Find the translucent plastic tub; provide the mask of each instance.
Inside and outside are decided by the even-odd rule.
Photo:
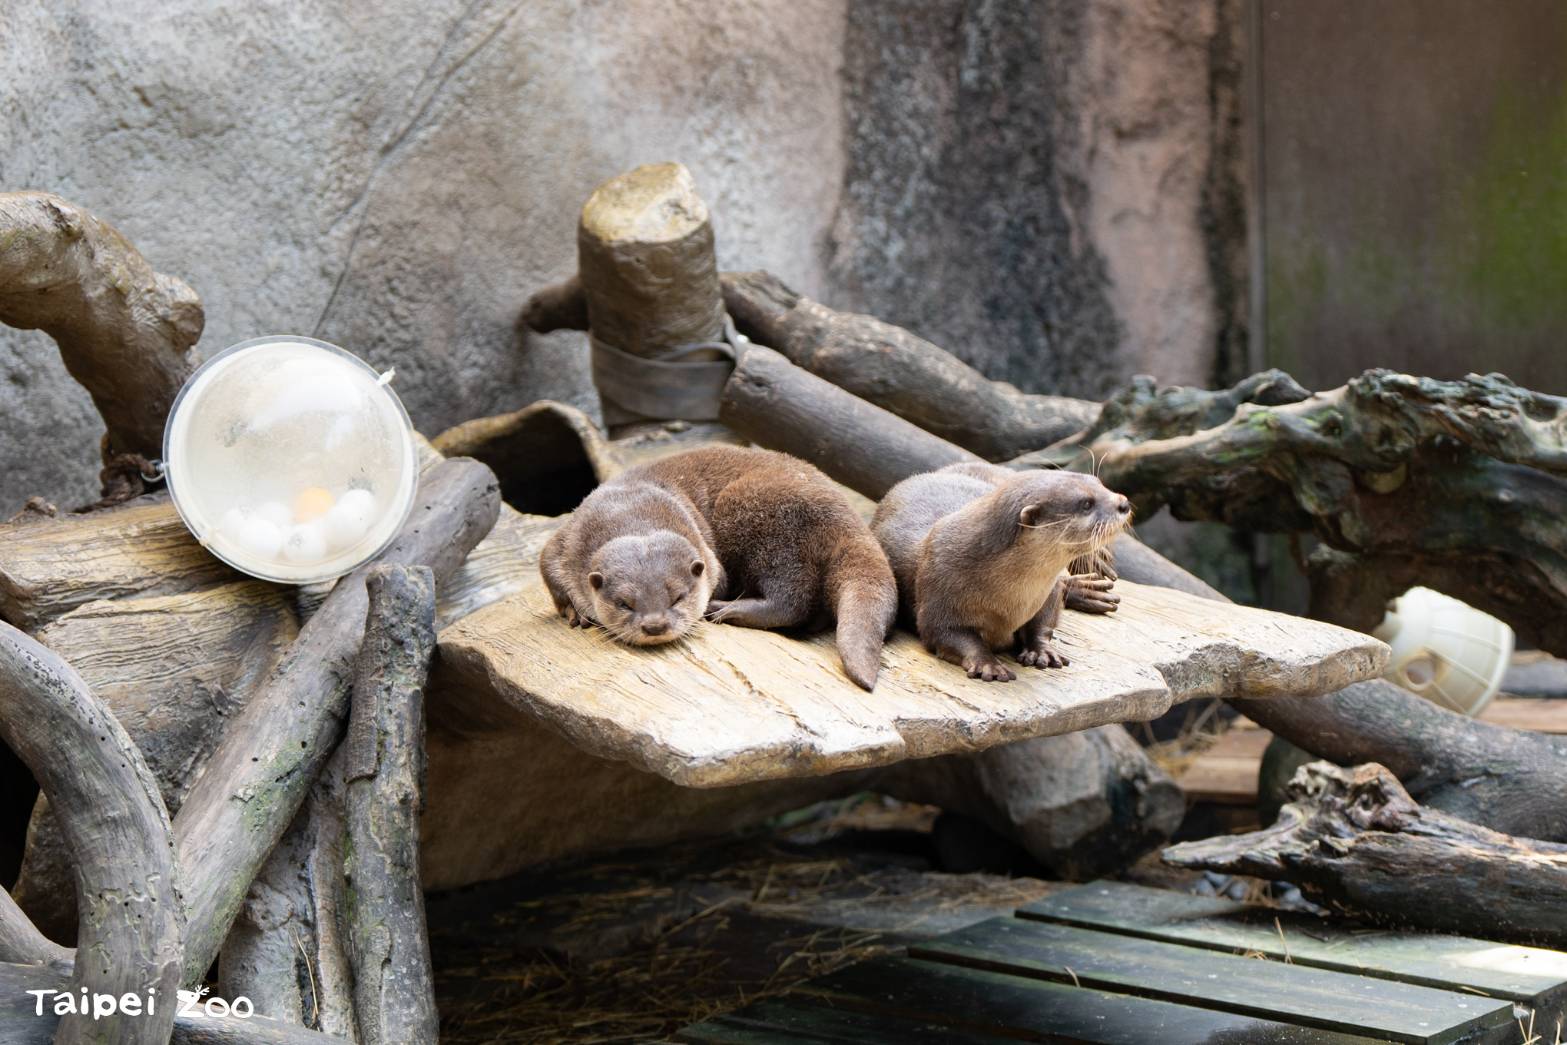
[[[1392,653],[1386,678],[1449,709],[1470,716],[1477,715],[1498,691],[1514,650],[1514,633],[1505,623],[1456,599],[1427,588],[1414,587],[1393,602],[1374,635],[1390,645]]]
[[[174,403],[165,431],[164,468],[174,504],[194,536],[216,556],[245,573],[271,581],[304,585],[337,578],[374,557],[391,541],[410,514],[417,484],[417,459],[412,426],[389,381],[352,354],[327,343],[300,336],[269,336],[242,342],[213,357],[191,377]]]

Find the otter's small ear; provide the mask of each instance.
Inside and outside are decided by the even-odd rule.
[[[693,561],[691,565],[691,572],[692,576],[697,577],[701,576],[704,572],[705,566],[704,562],[698,559]]]
[[[1019,521],[1022,526],[1034,526],[1039,518],[1040,512],[1040,506],[1031,504],[1024,507],[1020,512]]]
[[[605,580],[603,574],[595,571],[588,574],[588,580],[591,587],[595,590],[602,590]]]

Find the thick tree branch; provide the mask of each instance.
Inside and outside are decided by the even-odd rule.
[[[172,1000],[179,986],[184,918],[169,821],[153,776],[127,733],[68,665],[47,648],[8,625],[0,624],[0,737],[28,766],[55,810],[61,830],[76,858],[79,927],[72,986],[96,994],[149,993]],[[63,1017],[56,1041],[159,1045],[168,1039],[173,1020],[172,1005],[144,1018],[98,1023],[88,1013]]]
[[[114,227],[55,195],[36,192],[0,193],[0,323],[25,329],[41,329],[56,340],[69,373],[87,388],[107,427],[105,462],[120,454],[160,457],[164,424],[173,400],[198,361],[192,351],[205,322],[199,297],[183,280],[157,272]]]
[[[388,567],[373,571],[367,579],[370,601],[364,641],[355,670],[352,713],[344,761],[347,825],[347,944],[353,969],[355,1008],[362,1041],[369,1045],[436,1040],[438,1024],[419,864],[419,817],[422,810],[425,769],[423,692],[435,644],[435,591],[429,570]]]

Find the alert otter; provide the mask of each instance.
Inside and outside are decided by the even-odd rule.
[[[1130,522],[1131,504],[1091,476],[1065,471],[1013,472],[990,465],[962,464],[908,478],[888,492],[878,509],[872,526],[897,576],[902,614],[931,652],[964,668],[971,678],[1009,682],[1017,676],[994,655],[997,650],[1012,649],[1021,665],[1059,667],[1069,662],[1050,644],[1064,598],[1063,570],[1075,559],[1094,554]]]
[[[723,583],[723,574],[704,520],[683,495],[631,471],[595,489],[547,543],[540,557],[540,569],[558,612],[573,626],[602,626],[614,639],[633,645],[654,645],[673,641],[685,635],[705,612],[711,592]]]
[[[897,586],[884,553],[843,494],[816,468],[788,454],[716,445],[673,455],[637,469],[652,481],[683,493],[707,522],[728,582],[709,604],[709,617],[724,623],[756,628],[820,628],[835,620],[838,652],[846,674],[861,687],[873,690],[880,667],[880,652],[897,610]]]

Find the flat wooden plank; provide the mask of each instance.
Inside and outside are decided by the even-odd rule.
[[[802,986],[796,992],[818,994],[843,1007],[856,1006],[913,1019],[944,1022],[969,1032],[992,1033],[1017,1040],[1044,1042],[1090,1042],[1105,1045],[1180,1045],[1218,1042],[1329,1045],[1365,1045],[1375,1038],[1309,1029],[1264,1018],[1219,1011],[1041,979],[908,958],[889,957],[858,964]]]
[[[1480,721],[1500,726],[1556,734],[1567,734],[1567,700],[1547,698],[1496,697],[1485,707],[1479,717]]]
[[[1494,943],[1454,936],[1344,927],[1310,916],[1277,912],[1213,897],[1203,897],[1114,882],[1097,882],[1050,895],[1018,910],[1021,917],[1241,954],[1259,954],[1297,964],[1516,1001],[1538,1011],[1540,1019],[1555,1019],[1567,1001],[1567,954],[1538,948]]]
[[[1513,1025],[1513,1004],[1469,994],[1219,953],[1214,951],[1055,924],[997,918],[909,948],[915,957],[1135,994],[1320,1029],[1424,1045],[1443,1045],[1473,1034]]]
[[[788,995],[754,1003],[740,1010],[684,1028],[674,1036],[674,1041],[718,1045],[765,1045],[776,1042],[935,1043],[942,1045],[1001,1045],[1018,1039],[955,1027],[948,1023],[846,1007],[829,998]]]
[[[570,629],[559,619],[531,560],[515,564],[519,575],[535,574],[522,590],[460,619],[441,632],[441,662],[471,685],[489,690],[563,734],[589,754],[630,763],[688,787],[710,787],[868,767],[1157,716],[1173,703],[1201,696],[1246,695],[1251,698],[1327,692],[1379,673],[1385,649],[1364,635],[1298,618],[1203,600],[1178,592],[1122,582],[1120,611],[1107,617],[1067,613],[1058,635],[1073,664],[1057,672],[1025,669],[1016,683],[981,683],[923,651],[914,637],[899,631],[884,651],[882,676],[875,693],[865,694],[844,677],[830,634],[804,639],[744,628],[709,625],[684,642],[644,650],[617,645],[596,632]]]
[[[1234,724],[1196,757],[1186,769],[1177,775],[1177,781],[1190,800],[1232,805],[1254,805],[1257,798],[1259,770],[1262,756],[1272,738],[1272,733],[1249,724],[1245,725]]]

